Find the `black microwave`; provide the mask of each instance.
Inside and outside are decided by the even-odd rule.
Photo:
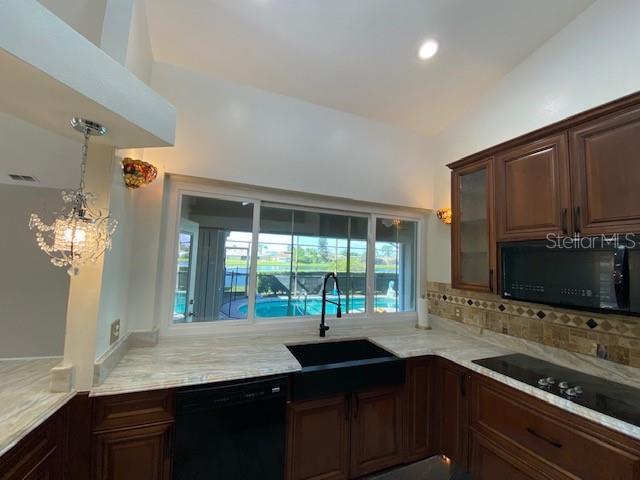
[[[504,298],[576,308],[601,311],[613,311],[630,314],[640,314],[640,242],[636,247],[636,242],[608,241],[596,238],[583,237],[577,241],[553,241],[515,242],[501,244],[500,249],[502,273],[501,293]]]

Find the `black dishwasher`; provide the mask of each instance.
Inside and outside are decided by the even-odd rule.
[[[223,479],[228,480],[282,480],[284,476],[284,461],[286,406],[288,376],[276,376],[262,379],[179,389],[176,394],[175,444],[173,466],[173,480]]]

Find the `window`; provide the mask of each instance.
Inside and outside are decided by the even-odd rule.
[[[343,300],[343,313],[364,313],[366,309],[366,271],[368,218],[362,217],[305,211],[286,208],[263,206],[260,212],[260,230],[258,247],[257,280],[255,318],[315,315],[321,314],[321,296],[323,277],[327,272],[337,272],[339,280],[339,285]],[[327,303],[327,313],[335,313],[337,306]],[[335,301],[338,297],[334,286],[329,298]]]
[[[177,221],[169,223],[168,228],[175,232],[175,249],[171,254],[174,262],[172,278],[166,278],[172,287],[171,324],[224,324],[231,321],[264,322],[279,318],[319,316],[321,312],[323,279],[328,272],[337,272],[343,317],[410,312],[415,311],[417,294],[418,220],[396,218],[390,215],[379,216],[374,213],[324,210],[301,206],[285,205],[258,199],[241,200],[230,196],[212,197],[178,191],[176,208],[180,209]],[[327,286],[328,300],[337,301],[338,289],[330,279]],[[336,315],[337,305],[326,303],[326,313]]]
[[[250,272],[253,213],[253,204],[246,202],[235,202],[185,195],[182,200],[178,240],[177,277],[173,311],[173,323],[206,322],[248,318],[246,308],[242,309],[239,305],[246,305]]]
[[[398,312],[415,311],[416,281],[416,222],[384,218],[378,218],[376,222],[375,267],[375,282],[374,307],[376,312]]]

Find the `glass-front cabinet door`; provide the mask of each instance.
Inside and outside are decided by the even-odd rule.
[[[452,229],[452,281],[455,288],[495,292],[495,246],[493,235],[493,158],[489,158],[452,170],[452,208],[453,212]]]

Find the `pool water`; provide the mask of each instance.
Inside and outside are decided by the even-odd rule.
[[[256,317],[278,317],[312,315],[321,315],[322,303],[321,297],[308,297],[306,300],[302,299],[292,299],[290,303],[286,297],[277,297],[273,298],[258,298],[256,302]],[[342,299],[342,308],[343,314],[350,313],[364,313],[366,300],[364,296],[357,296],[349,298],[349,307],[347,310],[345,299]],[[396,298],[378,297],[375,300],[375,307],[376,311],[396,311]],[[335,305],[328,303],[326,305],[326,314],[335,316],[337,309]],[[248,305],[243,305],[238,308],[239,313],[247,314]],[[337,297],[327,297],[333,301],[337,301]]]
[[[305,299],[301,298],[292,299],[290,303],[287,297],[264,297],[256,299],[256,317],[263,318],[312,315],[321,315],[322,300],[319,295]],[[342,308],[343,314],[352,313],[364,313],[366,301],[365,296],[351,296],[349,300],[349,306],[347,310],[345,298],[342,298]],[[401,307],[396,310],[396,298],[380,296],[375,298],[375,312],[391,312],[402,311]],[[177,292],[175,296],[174,315],[184,315],[186,306],[186,292]],[[236,318],[247,318],[248,308],[247,299],[237,301],[236,305],[232,307]],[[326,308],[327,315],[335,315],[337,310],[335,305],[327,303]],[[337,296],[328,296],[330,300],[337,301]],[[224,310],[228,309],[228,304],[224,305]]]

